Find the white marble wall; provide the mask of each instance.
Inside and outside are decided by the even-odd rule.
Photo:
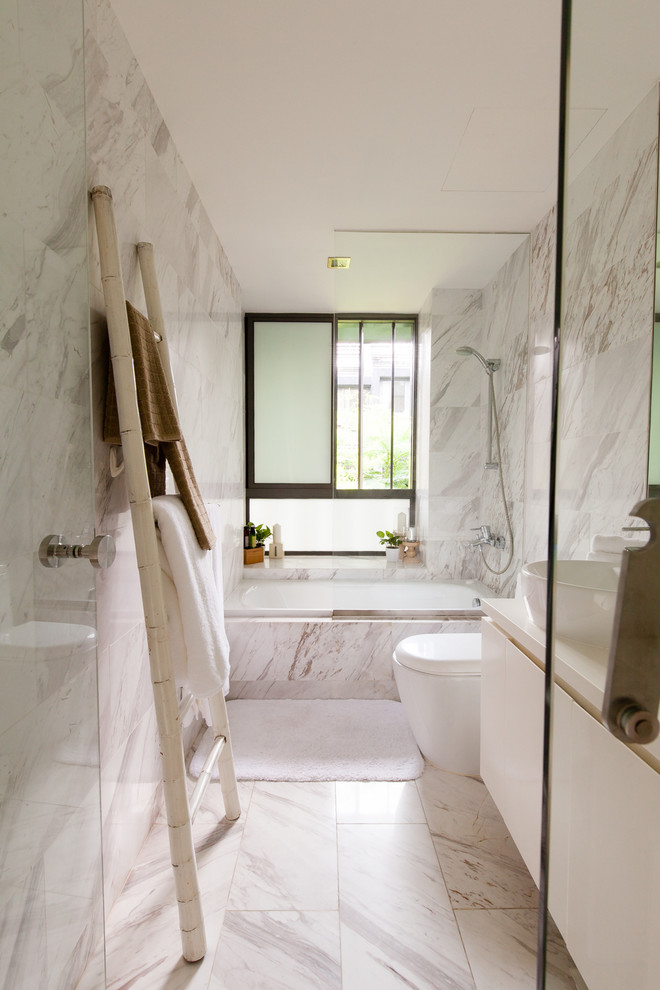
[[[43,536],[56,532],[72,538],[88,536],[94,524],[90,426],[82,7],[79,0],[55,0],[48,4],[7,0],[0,7],[0,372],[0,562],[8,566],[9,597],[0,648],[0,985],[18,990],[41,987],[64,990],[77,985],[88,956],[102,932],[103,915],[100,848],[98,723],[95,650],[57,650],[50,634],[44,649],[18,649],[8,643],[10,628],[33,618],[94,624],[93,573],[88,564],[49,569],[39,566],[35,552]]]
[[[620,535],[622,527],[631,524],[628,513],[637,500],[645,497],[654,301],[656,196],[658,149],[658,93],[655,87],[589,165],[570,182],[567,213],[564,307],[561,352],[559,460],[558,469],[559,556],[585,557],[593,534]]]
[[[525,489],[525,438],[528,376],[528,340],[530,321],[530,244],[527,238],[482,292],[482,308],[484,319],[484,353],[486,357],[500,357],[502,364],[493,379],[499,422],[504,490],[513,534],[513,557],[509,567],[510,543],[498,470],[484,470],[482,462],[478,488],[480,493],[479,520],[473,525],[488,524],[494,534],[506,536],[507,549],[486,548],[477,556],[478,578],[503,596],[513,596],[517,577],[522,563]],[[488,382],[478,366],[471,371],[479,371],[482,385],[481,418],[482,451],[487,431]],[[484,562],[496,570],[506,569],[502,575],[490,572]],[[493,459],[498,460],[496,445],[493,441]]]
[[[86,35],[88,185],[105,184],[113,190],[127,296],[137,307],[145,309],[134,245],[142,239],[153,242],[183,429],[203,495],[220,503],[224,519],[222,539],[225,591],[232,590],[242,571],[242,529],[244,518],[243,415],[243,342],[240,288],[108,1],[88,0],[85,5]],[[110,479],[107,448],[100,439],[107,369],[107,347],[94,226],[90,216],[90,232],[95,464],[97,499],[97,528],[114,536],[118,547],[117,562],[98,582],[99,674],[104,863],[107,910],[112,906],[156,813],[160,767],[135,554],[124,478]]]
[[[554,207],[532,231],[531,244],[529,341],[527,355],[528,374],[525,448],[526,452],[524,518],[522,557],[524,562],[547,559],[548,541],[548,508],[550,444],[552,409],[552,376],[554,329],[556,225],[556,211]]]
[[[418,403],[420,475],[427,489],[420,490],[419,525],[424,563],[433,575],[442,578],[476,577],[476,560],[467,556],[464,544],[472,535],[469,527],[479,525],[479,480],[481,464],[485,456],[480,440],[480,411],[482,376],[475,360],[456,355],[457,346],[467,345],[482,349],[483,319],[481,292],[474,290],[434,290],[424,310],[431,316],[421,317],[422,340],[426,358],[420,366],[420,394]]]
[[[419,521],[425,564],[436,577],[477,577],[502,594],[513,594],[521,553],[523,524],[527,338],[529,322],[529,245],[525,241],[483,290],[434,290],[420,317],[421,343],[419,421]],[[515,538],[514,560],[503,576],[492,575],[483,564],[480,554],[465,547],[474,534],[471,529],[487,523],[495,534],[507,534],[497,471],[486,470],[488,379],[474,357],[457,355],[457,347],[471,345],[488,357],[499,357],[503,364],[495,376],[495,392],[499,414],[506,492]],[[486,550],[490,565],[499,570],[507,560],[502,550]],[[423,448],[428,436],[428,452]]]

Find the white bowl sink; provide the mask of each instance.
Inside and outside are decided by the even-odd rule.
[[[555,634],[558,638],[568,639],[601,647],[608,647],[612,631],[617,592],[620,565],[588,560],[558,560],[555,566],[556,590],[554,614]],[[547,561],[538,561],[523,565],[521,580],[522,592],[529,617],[540,629],[545,629],[546,611]]]

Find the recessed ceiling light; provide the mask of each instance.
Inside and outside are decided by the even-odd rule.
[[[333,269],[345,269],[349,268],[351,259],[350,257],[329,257],[328,260],[327,267]]]

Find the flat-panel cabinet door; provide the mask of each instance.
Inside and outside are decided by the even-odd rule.
[[[508,817],[507,826],[535,882],[539,882],[540,855],[544,698],[544,672],[510,641],[506,641],[506,702],[504,718]]]
[[[656,990],[660,984],[660,934],[657,927],[660,905],[660,775],[574,703],[571,734],[572,754],[570,857],[568,865],[568,920],[567,945],[590,990]],[[553,858],[551,878],[559,865]]]
[[[506,759],[505,748],[504,716],[506,701],[506,638],[487,618],[482,623],[481,725],[481,733],[480,774],[504,819],[507,820],[507,790],[505,772]]]

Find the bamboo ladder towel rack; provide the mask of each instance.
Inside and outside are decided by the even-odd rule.
[[[192,831],[192,822],[212,774],[213,766],[217,763],[227,820],[237,820],[241,812],[233,761],[225,701],[222,691],[208,699],[214,736],[214,744],[190,798],[188,798],[181,730],[182,720],[195,699],[188,693],[179,705],[173,670],[156,535],[137,399],[133,361],[112,196],[108,186],[96,186],[92,190],[111,355],[125,468],[138,565],[161,755],[163,784],[170,849],[179,914],[183,957],[192,962],[201,959],[207,950]],[[154,263],[152,245],[144,242],[138,245],[138,255],[149,319],[157,335],[165,372],[176,409],[176,400]]]

